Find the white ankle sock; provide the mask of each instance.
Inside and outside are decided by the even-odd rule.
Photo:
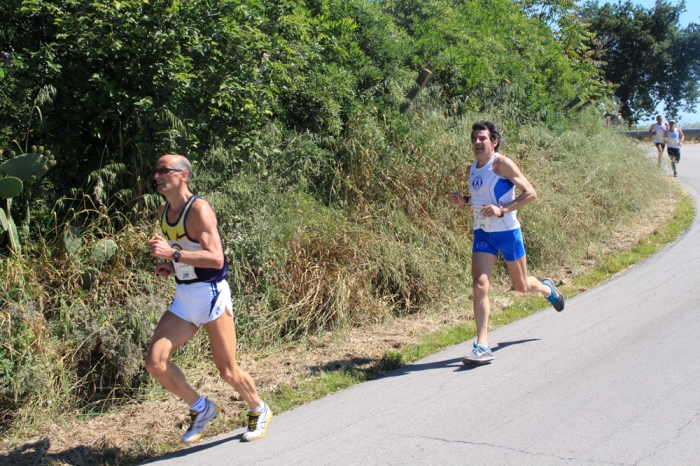
[[[249,412],[254,412],[261,413],[264,411],[265,403],[261,401],[261,403],[257,408],[249,410],[251,411]]]
[[[206,406],[206,398],[202,396],[200,396],[200,398],[192,405],[190,407],[191,410],[196,412],[199,413],[205,410]]]

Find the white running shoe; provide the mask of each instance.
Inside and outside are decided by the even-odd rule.
[[[267,428],[273,415],[272,411],[264,401],[262,403],[264,407],[262,412],[248,412],[248,431],[242,435],[242,441],[250,442],[261,439],[266,433]]]
[[[462,358],[462,362],[466,365],[473,364],[487,364],[494,360],[494,356],[490,348],[490,347],[485,346],[474,343],[472,352]]]
[[[190,411],[191,422],[190,426],[183,436],[182,441],[187,444],[194,442],[200,439],[204,430],[206,425],[214,419],[220,410],[220,408],[208,399],[206,399],[206,406],[203,412],[198,413],[195,411]]]

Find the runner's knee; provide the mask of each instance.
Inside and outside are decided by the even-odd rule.
[[[241,373],[236,364],[226,364],[218,367],[219,373],[221,378],[225,381],[234,384],[238,384],[241,378]]]
[[[521,281],[514,281],[513,283],[513,287],[517,292],[522,293],[528,293],[530,290],[528,285],[527,282]]]
[[[145,368],[148,373],[154,377],[158,378],[157,377],[163,374],[167,371],[167,360],[161,361],[153,357],[149,354],[145,361]]]
[[[483,276],[478,278],[473,281],[473,292],[475,297],[482,297],[488,294],[489,288],[489,280]]]

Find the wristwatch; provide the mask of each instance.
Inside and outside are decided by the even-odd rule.
[[[175,263],[179,262],[181,255],[180,251],[179,250],[175,250],[173,254],[173,259]]]
[[[503,218],[505,214],[505,212],[504,207],[500,206],[499,207],[501,210],[501,215],[498,215],[499,218]]]

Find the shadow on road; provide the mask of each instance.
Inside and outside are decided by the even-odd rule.
[[[92,446],[83,445],[56,452],[49,452],[51,445],[49,439],[42,439],[19,446],[7,454],[0,455],[0,464],[16,466],[32,466],[50,464],[92,466],[98,466],[120,464],[148,464],[156,460],[180,458],[229,442],[240,441],[242,434],[235,436],[197,445],[173,452],[163,457],[149,458],[150,455],[133,455],[116,448],[107,447],[98,442]]]
[[[50,440],[45,438],[34,442],[25,443],[5,455],[0,455],[0,464],[16,466],[30,466],[50,464],[93,466],[98,466],[108,464],[133,464],[147,458],[143,456],[133,456],[125,453],[116,448],[110,448],[98,443],[94,446],[81,445],[61,451],[49,452],[51,445]]]
[[[141,463],[145,465],[150,464],[154,461],[160,461],[172,459],[185,457],[208,449],[219,445],[235,441],[241,441],[243,433],[232,437],[218,440],[203,444],[198,444],[194,446],[182,449],[178,451]]]
[[[505,348],[512,345],[522,344],[535,341],[539,341],[541,339],[527,339],[525,340],[521,340],[506,342],[502,342],[492,347],[491,346],[491,351],[495,353],[495,352]],[[456,369],[455,372],[460,372],[472,370],[480,367],[484,367],[490,364],[471,364],[469,365],[464,365]]]
[[[415,363],[411,364],[404,364],[403,357],[398,354],[392,354],[379,359],[357,358],[345,360],[335,360],[321,366],[312,366],[308,368],[313,375],[319,372],[330,372],[352,370],[360,370],[366,373],[368,380],[390,377],[402,376],[415,372],[451,367],[456,367],[458,371],[462,371],[471,370],[482,366],[478,365],[463,366],[461,362],[461,358],[454,358],[446,360],[419,364]],[[535,341],[539,341],[539,339],[527,339],[523,340],[501,342],[491,348],[495,352],[510,346],[527,343]]]
[[[491,348],[492,352],[495,352],[509,346],[514,345],[532,342],[534,341],[538,341],[541,339],[524,339],[526,340],[521,340],[506,342],[501,342],[499,343],[495,346]]]

